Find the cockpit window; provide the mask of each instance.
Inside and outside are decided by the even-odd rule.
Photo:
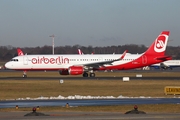
[[[18,61],[18,59],[11,59],[11,61]]]

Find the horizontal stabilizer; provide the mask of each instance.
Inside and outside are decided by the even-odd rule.
[[[156,58],[156,60],[161,60],[165,61],[168,60],[172,60],[172,57],[170,56],[164,56]]]

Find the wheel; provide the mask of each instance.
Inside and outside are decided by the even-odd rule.
[[[88,77],[88,73],[84,72],[83,75],[83,77]]]
[[[95,73],[90,73],[90,77],[95,77]]]
[[[27,75],[23,74],[23,78],[27,78]]]

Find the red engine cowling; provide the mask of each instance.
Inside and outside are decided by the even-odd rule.
[[[70,75],[79,75],[83,73],[84,71],[83,67],[81,66],[72,66],[70,67],[69,67],[68,71]]]
[[[79,75],[83,73],[84,71],[83,67],[81,66],[72,66],[67,69],[61,70],[59,72],[60,75]]]

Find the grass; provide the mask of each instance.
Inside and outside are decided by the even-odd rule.
[[[19,80],[1,80],[0,83],[0,91],[1,89],[0,95],[1,95],[0,99],[8,99],[20,97],[31,97],[48,96],[52,95],[53,96],[63,95],[64,96],[81,94],[79,95],[100,95],[105,96],[110,95],[117,96],[121,95],[126,96],[143,96],[164,97],[164,88],[165,86],[169,86],[180,85],[179,81],[177,80],[173,80],[173,82],[170,80],[137,80],[128,82],[124,82],[121,80],[69,80],[65,80],[64,84],[59,84],[59,80],[23,80],[25,81]],[[59,76],[57,72],[28,72],[28,76],[38,77],[42,76],[49,77],[57,77]],[[134,76],[138,73],[112,73],[106,72],[108,73],[97,73],[99,77],[100,76],[123,76]],[[169,76],[177,76],[180,74],[171,72],[172,73],[143,73],[143,76],[158,76],[156,77],[168,75]],[[19,76],[23,73],[21,72],[5,72],[2,74],[0,74],[0,77],[4,77],[8,76],[15,77]]]
[[[59,84],[59,80],[25,80],[12,79],[10,80],[0,80],[0,100],[11,99],[24,98],[28,97],[35,98],[42,96],[47,97],[55,96],[54,97],[61,95],[66,97],[70,95],[80,95],[85,96],[89,95],[94,96],[112,96],[116,97],[122,95],[122,96],[135,97],[143,96],[146,97],[174,97],[174,95],[164,95],[164,86],[180,86],[179,80],[131,80],[128,82],[123,82],[122,79],[118,80],[64,80],[64,84]],[[61,107],[41,107],[41,111],[105,111],[120,112],[124,112],[133,108],[133,105],[120,105],[118,106],[82,106],[69,108]],[[138,105],[140,110],[143,110],[147,112],[168,112],[170,111],[175,113],[180,111],[180,104],[155,104],[153,105]],[[59,74],[56,72],[28,72],[28,76],[37,77],[43,77],[41,76],[50,77],[59,77]],[[101,72],[96,75],[103,76],[134,76],[139,73],[120,72],[108,73]],[[143,76],[158,76],[156,77],[165,76],[180,76],[177,72],[160,72],[156,73],[142,73]],[[0,77],[14,77],[21,76],[23,72],[0,72]],[[5,109],[0,109],[0,111],[11,111],[16,110],[13,108],[3,108]],[[21,111],[31,110],[33,108],[20,108]],[[67,77],[69,76],[64,76]]]
[[[144,96],[147,97],[151,96],[152,97],[171,97],[173,96],[169,95],[168,96],[164,94],[164,87],[167,86],[180,86],[180,84],[179,80],[173,80],[173,82],[170,80],[132,80],[128,82],[124,82],[121,80],[64,80],[64,83],[62,84],[59,83],[59,80],[1,80],[0,83],[0,100],[11,99],[24,98],[29,97],[34,98],[42,96],[47,97],[53,96],[57,96],[61,95],[66,97],[72,95],[80,95],[85,96],[89,95],[94,96],[112,96],[117,97],[121,95],[123,96],[134,97]]]

